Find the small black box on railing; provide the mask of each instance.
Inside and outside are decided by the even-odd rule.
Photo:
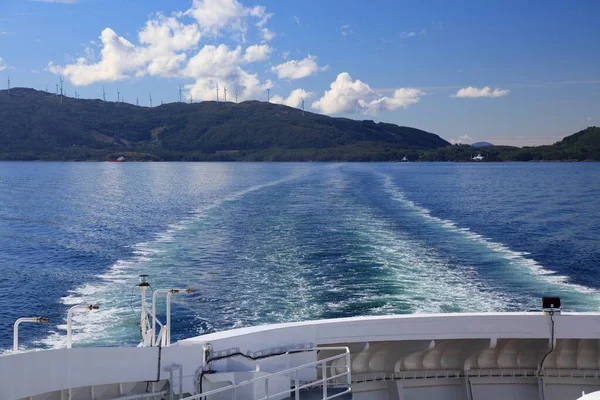
[[[543,297],[542,300],[542,310],[546,311],[555,310],[559,310],[561,307],[561,301],[559,297]]]

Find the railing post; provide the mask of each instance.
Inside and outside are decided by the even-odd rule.
[[[299,383],[299,371],[298,368],[295,372],[295,400],[298,400],[299,398],[300,393],[299,392],[299,388],[300,384]]]
[[[324,360],[321,364],[322,372],[323,392],[323,399],[327,399],[328,398],[327,391],[327,378],[326,363]]]
[[[80,310],[95,310],[99,309],[99,305],[93,305],[83,304],[81,305],[77,305],[72,307],[68,310],[67,317],[67,348],[72,348],[72,319],[75,311]]]
[[[174,392],[173,373],[173,368],[172,366],[169,370],[169,390],[170,388],[169,398],[170,400],[174,400]]]
[[[19,326],[22,322],[45,323],[49,322],[48,317],[35,317],[33,318],[20,318],[14,323],[13,330],[13,352],[16,353],[18,352],[19,334]]]
[[[346,352],[345,356],[346,360],[347,378],[347,382],[348,388],[351,388],[351,359],[349,349],[347,349]]]
[[[268,377],[266,377],[265,380],[265,399],[268,400],[269,398],[269,390],[268,381]]]

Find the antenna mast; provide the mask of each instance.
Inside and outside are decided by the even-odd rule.
[[[238,93],[237,88],[236,86],[235,95],[235,101],[237,105],[238,102]]]
[[[180,83],[179,88],[179,102],[182,102],[182,86]]]
[[[303,111],[302,115],[304,116],[305,110],[305,101],[306,100],[302,99],[302,111]]]
[[[106,95],[104,85],[103,88],[103,101],[106,101]]]
[[[46,83],[46,90],[45,90],[47,94],[48,92],[48,86]]]
[[[152,106],[152,97],[150,93],[149,95],[149,102],[151,108]]]
[[[139,106],[139,97],[136,97],[136,106]]]
[[[226,99],[227,90],[225,86],[224,89],[224,102],[227,102],[227,97]]]
[[[8,78],[8,93],[10,96],[11,84],[10,75]]]
[[[193,102],[193,96],[194,95],[190,94],[190,104],[194,103]]]
[[[63,98],[63,84],[64,82],[62,76],[58,77],[60,78],[60,88],[61,102],[62,104]]]
[[[117,91],[118,96],[117,103],[117,107],[120,101],[120,93],[118,88]]]
[[[268,102],[270,102],[270,88],[267,88],[268,98]]]
[[[219,101],[219,90],[218,81],[216,84],[217,100],[217,104]]]

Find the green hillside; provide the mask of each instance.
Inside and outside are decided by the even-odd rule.
[[[194,104],[172,103],[151,108],[134,106],[130,104],[68,98],[62,100],[56,95],[30,89],[18,88],[0,92],[0,159],[86,160],[115,158],[124,153],[130,159],[157,160],[400,160],[410,151],[418,151],[449,146],[448,142],[436,135],[417,129],[390,124],[329,117],[276,104],[253,101],[238,104],[208,101]]]

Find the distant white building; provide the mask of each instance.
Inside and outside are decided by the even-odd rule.
[[[479,153],[476,155],[478,156],[472,157],[472,160],[477,161],[481,161],[485,158]]]

